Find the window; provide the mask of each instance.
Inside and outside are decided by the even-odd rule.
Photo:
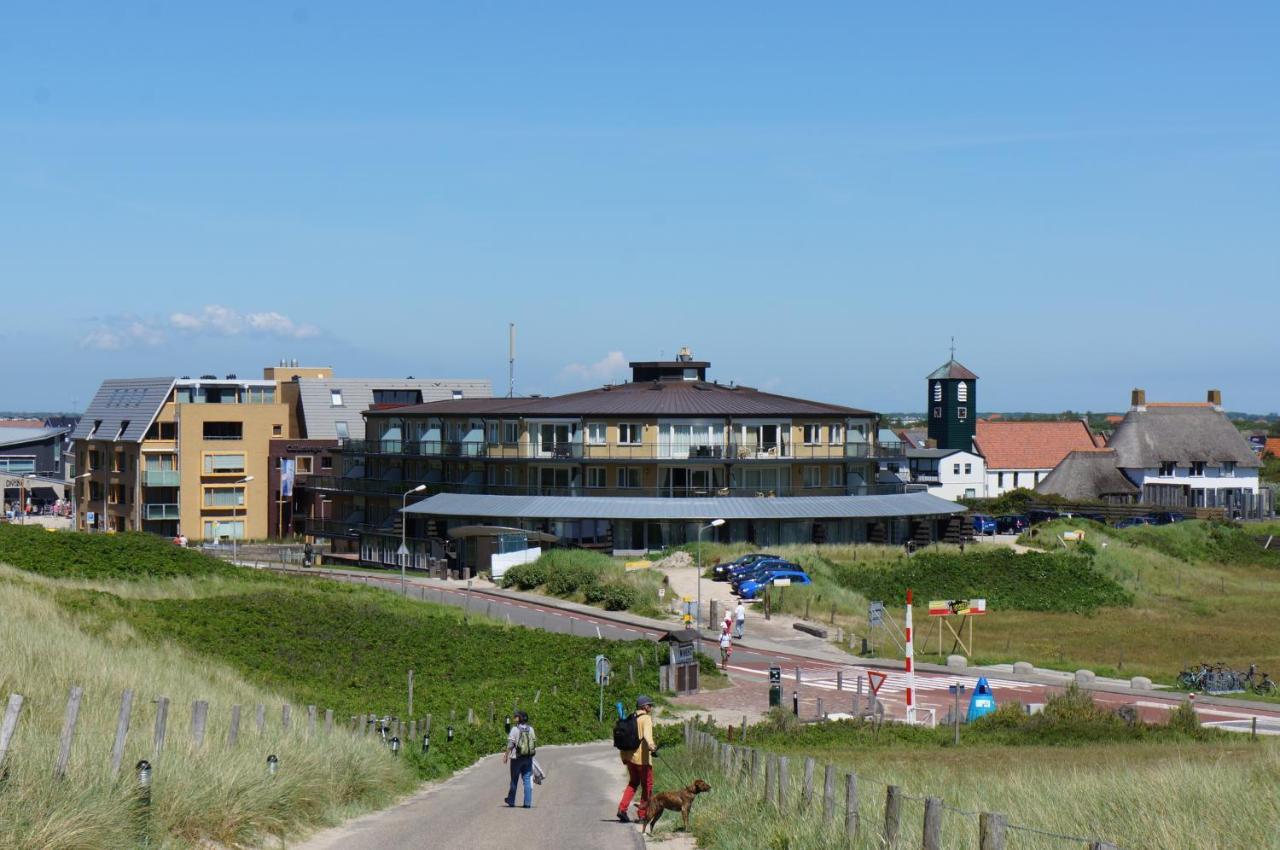
[[[933,418],[941,418],[942,414],[942,407],[933,407]]]
[[[209,508],[220,508],[243,507],[245,503],[245,487],[207,487],[204,491],[203,506]]]
[[[298,474],[311,474],[313,471],[313,456],[296,456],[295,472]]]
[[[586,486],[589,488],[602,488],[607,486],[605,467],[587,467],[586,472]]]
[[[239,440],[243,438],[243,422],[235,422],[205,421],[203,425],[203,439],[208,440]]]
[[[339,389],[334,389],[330,391],[331,399],[331,406],[339,407],[344,406],[343,402],[342,391]]]
[[[1016,489],[1019,485],[1019,472],[1012,472],[1012,487]]]
[[[112,461],[111,472],[120,472],[124,471],[124,465],[123,454],[119,452],[115,452],[112,456]]]
[[[964,472],[966,476],[972,475],[972,464],[967,462],[964,466]]]
[[[839,466],[831,466],[829,470],[829,485],[832,487],[839,487],[843,486],[843,467]]]
[[[943,391],[941,382],[934,382],[933,387],[933,401],[938,402],[942,401],[942,395]]]
[[[976,490],[973,488],[966,488],[964,498],[976,498]]]
[[[516,445],[519,441],[519,421],[505,421],[502,423],[503,433],[503,443],[509,445]]]
[[[1235,477],[1236,461],[1223,461],[1221,469],[1221,475],[1224,477]]]
[[[1205,462],[1201,461],[1192,461],[1191,466],[1190,475],[1194,477],[1203,477],[1205,469]]]
[[[808,488],[818,487],[822,486],[821,467],[814,465],[806,465],[803,469],[803,485]]]
[[[93,449],[88,452],[88,471],[94,471],[100,468],[100,456],[98,450]]]
[[[1004,473],[1000,472],[1002,473],[997,473],[997,487],[1003,488],[1004,484]]]
[[[262,386],[252,386],[247,388],[246,398],[245,396],[246,403],[255,404],[273,404],[275,401],[275,386],[270,386],[266,387]]]
[[[967,407],[957,407],[957,418],[961,420],[967,419]]]
[[[274,424],[272,427],[272,436],[279,437],[277,436],[282,436],[282,425],[278,424]]]
[[[486,480],[488,485],[491,486],[495,485],[497,481],[497,467],[494,465],[488,465],[486,468]]]
[[[345,440],[350,439],[350,435],[347,421],[335,421],[335,433],[338,439]]]
[[[94,422],[90,432],[89,433],[87,439],[94,439],[96,435],[102,424],[102,420],[94,420]]]
[[[840,445],[844,442],[843,437],[843,429],[841,425],[830,425],[828,429],[828,442],[832,445]]]
[[[513,486],[515,482],[515,468],[509,465],[503,467],[503,484],[506,486]]]
[[[953,474],[957,476],[960,474],[961,466],[958,462],[953,465]]]
[[[35,456],[0,456],[0,473],[34,473],[36,464]]]
[[[409,405],[422,403],[422,392],[418,389],[373,389],[373,404],[378,405]]]
[[[215,540],[235,538],[244,539],[244,520],[231,521],[215,520],[204,520],[204,539]]]
[[[331,470],[333,467],[333,457],[327,455],[320,458],[320,468],[323,470]]]
[[[957,400],[961,402],[968,402],[968,391],[967,382],[962,381],[957,384]]]
[[[619,436],[618,443],[621,445],[640,445],[642,442],[643,426],[639,423],[622,423],[618,425]]]
[[[203,471],[205,475],[220,475],[241,474],[245,473],[245,456],[242,452],[234,454],[208,454],[203,457]]]
[[[804,425],[804,445],[816,445],[822,443],[822,426],[818,425]]]
[[[1159,475],[1162,477],[1173,477],[1175,474],[1175,462],[1161,462],[1159,468]]]
[[[495,421],[486,422],[486,435],[487,443],[491,445],[496,445],[500,443],[501,431],[500,423]]]
[[[641,486],[641,469],[638,467],[619,467],[617,470],[617,486],[620,488],[637,488]]]
[[[587,445],[600,446],[606,445],[607,440],[606,435],[607,431],[605,422],[590,422],[586,424],[587,438]]]
[[[175,422],[153,422],[149,428],[145,436],[146,440],[175,440]]]

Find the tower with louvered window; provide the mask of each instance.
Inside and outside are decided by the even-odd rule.
[[[928,404],[926,408],[928,417],[928,439],[938,448],[972,451],[977,417],[976,385],[978,376],[955,360],[953,355],[950,360],[929,375],[927,379]]]

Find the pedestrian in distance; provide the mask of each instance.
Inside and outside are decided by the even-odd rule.
[[[745,623],[745,606],[743,602],[739,600],[734,611],[735,625],[733,637],[738,640],[743,639]]]
[[[532,808],[533,765],[536,748],[536,735],[533,728],[529,723],[527,713],[522,710],[517,710],[514,715],[515,721],[509,732],[503,761],[510,764],[510,784],[508,793],[504,801],[508,807],[514,807],[518,783],[523,779],[523,808]]]
[[[727,629],[721,632],[721,670],[728,670],[728,657],[733,654],[733,636],[729,634]]]
[[[614,743],[628,772],[628,783],[623,793],[617,809],[617,819],[625,823],[629,821],[628,810],[638,790],[640,794],[635,820],[643,824],[647,819],[653,794],[653,775],[652,756],[659,751],[654,737],[652,716],[653,701],[647,695],[639,695],[636,701],[636,711],[627,717],[618,720],[614,729]]]

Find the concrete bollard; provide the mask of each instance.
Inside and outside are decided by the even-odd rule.
[[[1152,690],[1152,681],[1147,677],[1138,676],[1132,678],[1130,685],[1132,690],[1148,691]]]
[[[966,669],[968,665],[968,661],[966,657],[961,655],[948,655],[946,661],[946,665],[948,669],[962,671]]]
[[[1020,661],[1013,664],[1013,673],[1017,675],[1029,675],[1034,673],[1034,668],[1032,663]]]
[[[1095,681],[1096,677],[1093,671],[1085,669],[1080,669],[1075,672],[1075,682],[1079,685],[1087,685],[1091,684]]]

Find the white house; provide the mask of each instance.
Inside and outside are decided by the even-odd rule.
[[[1143,389],[1133,390],[1132,405],[1112,436],[1109,447],[1115,451],[1116,466],[1139,490],[1140,502],[1176,507],[1222,507],[1234,512],[1252,513],[1258,499],[1260,461],[1245,438],[1223,413],[1220,391],[1210,389],[1206,403],[1147,403]]]
[[[1070,452],[1092,450],[1098,447],[1093,434],[1083,420],[1059,421],[996,421],[981,419],[977,424],[974,446],[985,460],[985,496],[994,497],[1018,488],[1034,489]]]
[[[925,485],[931,495],[950,500],[965,497],[969,498],[986,496],[986,471],[984,457],[973,452],[956,449],[909,448],[905,450],[911,483]]]

